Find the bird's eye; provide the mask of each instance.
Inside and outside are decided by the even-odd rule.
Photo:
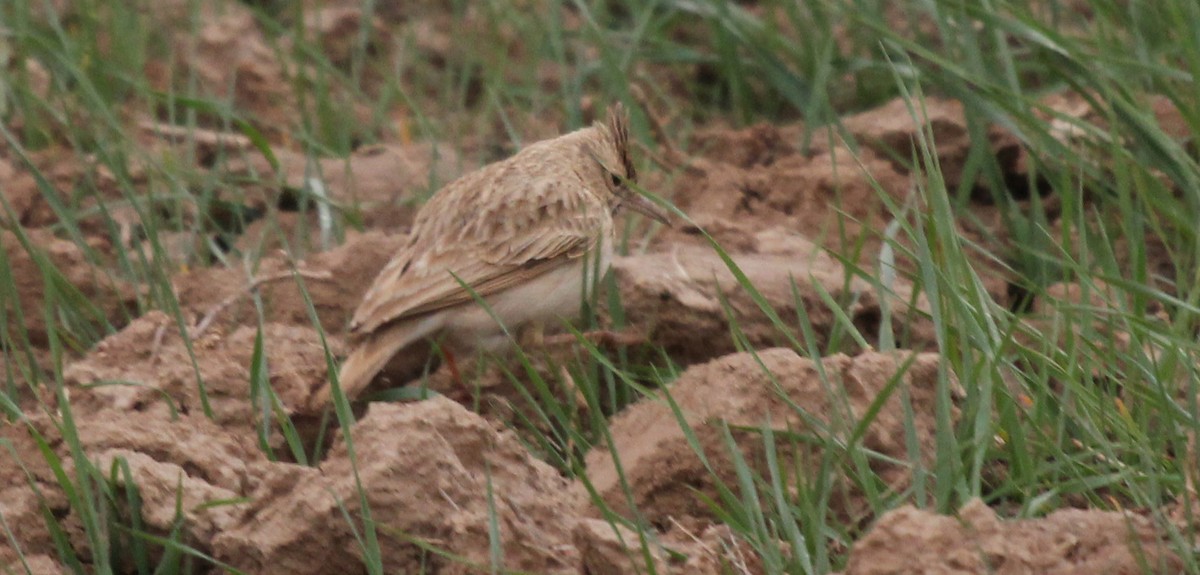
[[[615,173],[610,172],[610,180],[613,186],[620,186],[622,182],[620,177]]]

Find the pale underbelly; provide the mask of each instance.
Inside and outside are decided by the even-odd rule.
[[[504,328],[515,338],[520,329],[530,324],[539,323],[552,327],[564,321],[570,321],[578,317],[583,302],[589,298],[607,271],[611,260],[611,247],[606,241],[598,263],[595,256],[581,258],[578,262],[549,271],[526,282],[485,298],[491,313],[477,302],[461,305],[446,321],[442,330],[443,341],[458,349],[471,350],[499,351],[511,343],[509,337],[505,335]]]

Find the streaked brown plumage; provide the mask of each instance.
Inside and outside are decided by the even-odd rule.
[[[453,181],[435,193],[417,215],[407,242],[380,272],[355,313],[349,331],[358,344],[342,365],[338,380],[347,397],[355,397],[397,352],[422,339],[435,338],[455,354],[502,350],[510,340],[500,326],[462,285],[469,285],[510,331],[535,323],[575,317],[592,281],[584,281],[607,270],[612,253],[613,212],[623,204],[665,223],[666,213],[625,185],[637,180],[629,151],[627,116],[619,105],[610,110],[607,121],[556,138],[532,144],[509,159],[489,165]],[[317,408],[329,403],[330,387],[320,390],[313,403]]]

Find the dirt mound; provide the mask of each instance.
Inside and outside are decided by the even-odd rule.
[[[869,352],[853,358],[841,354],[825,358],[818,364],[784,348],[728,356],[687,370],[668,390],[703,450],[707,465],[696,454],[671,407],[664,399],[646,399],[612,419],[612,450],[617,454],[623,474],[618,472],[609,448],[596,448],[586,457],[589,476],[606,505],[624,516],[632,514],[621,483],[628,482],[638,514],[661,529],[688,518],[712,519],[713,513],[696,493],[721,501],[710,466],[722,483],[736,490],[737,481],[724,435],[727,429],[737,443],[742,456],[761,477],[771,479],[763,455],[762,434],[739,430],[758,429],[765,425],[820,439],[843,440],[901,369],[915,418],[913,423],[922,452],[931,454],[940,357],[934,354],[884,354]],[[861,439],[866,448],[899,461],[910,460],[905,443],[905,408],[894,388]],[[806,469],[805,461],[820,456],[810,447],[777,439],[781,469]],[[900,489],[909,478],[909,466],[872,461],[872,471],[889,486]],[[860,519],[866,507],[852,496],[831,502],[839,515]],[[578,494],[581,508],[597,512],[582,488]],[[856,488],[848,481],[845,490],[855,492]],[[844,392],[847,404],[839,403]]]
[[[176,321],[161,312],[151,312],[134,321],[129,327],[99,343],[89,354],[64,370],[64,381],[71,389],[73,407],[83,413],[96,413],[110,410],[170,417],[176,412],[204,417],[204,401],[210,406],[214,421],[251,436],[258,414],[249,400],[252,396],[250,378],[257,328],[242,325],[226,336],[215,329],[193,341],[190,350],[181,336]],[[286,413],[293,413],[305,404],[310,393],[326,380],[327,370],[321,337],[311,328],[269,323],[263,327],[264,354],[270,385]],[[331,337],[328,341],[334,354],[342,352],[338,340]],[[274,445],[281,448],[282,437],[276,437]]]
[[[970,146],[970,136],[962,106],[958,101],[929,97],[922,102],[916,103],[897,98],[879,107],[844,118],[842,124],[858,143],[868,147],[881,157],[889,160],[898,172],[907,174],[913,159],[920,157],[918,130],[925,129],[932,136],[931,144],[938,161],[948,190],[955,190],[962,182],[962,172]]]
[[[1183,572],[1183,563],[1168,550],[1168,542],[1145,517],[1125,513],[1069,509],[1056,511],[1044,518],[1004,521],[978,499],[962,507],[956,516],[944,516],[906,506],[883,515],[869,533],[854,545],[845,575],[950,574],[1001,574],[1042,573],[1059,575],[1168,573]]]
[[[17,305],[21,311],[20,321],[6,321],[6,329],[22,328],[22,335],[13,334],[11,341],[23,341],[26,336],[34,347],[48,346],[45,314],[40,312],[46,307],[46,281],[53,281],[61,297],[82,300],[69,303],[73,307],[86,309],[97,316],[88,320],[100,319],[117,326],[124,325],[136,301],[136,290],[123,281],[112,276],[110,272],[90,262],[86,253],[74,242],[58,238],[47,229],[31,229],[21,231],[28,243],[26,245],[18,234],[8,230],[0,230],[0,245],[15,287],[17,301],[3,304],[13,313]],[[62,285],[56,281],[60,278],[65,281]]]
[[[771,166],[794,155],[808,156],[816,166],[830,166],[813,170],[819,174],[837,168],[841,173],[841,180],[827,174],[824,180],[834,186],[825,188],[826,192],[843,185],[841,199],[847,203],[865,200],[874,203],[878,194],[862,188],[874,175],[887,193],[904,192],[912,159],[919,156],[918,130],[924,129],[932,134],[933,151],[942,167],[947,186],[952,190],[961,183],[961,170],[970,147],[969,133],[962,105],[957,101],[928,96],[919,104],[897,98],[873,108],[841,119],[841,127],[854,143],[860,157],[868,161],[857,167],[850,149],[841,145],[844,136],[828,128],[816,128],[806,135],[804,124],[758,124],[741,130],[722,127],[701,129],[689,140],[689,146],[708,160],[744,169]],[[877,172],[878,159],[891,164],[892,170]]]
[[[607,573],[618,574],[639,572],[637,568],[646,566],[638,534],[618,524],[598,519],[583,519],[578,523],[574,532],[574,541],[581,555],[582,562],[585,567],[584,573]],[[662,572],[667,569],[665,556],[656,549],[650,552],[656,572]]]
[[[626,317],[656,345],[664,348],[673,360],[686,364],[704,361],[735,351],[734,324],[751,345],[762,348],[789,344],[788,340],[739,281],[718,254],[707,248],[682,246],[671,251],[617,259],[613,265]],[[905,339],[904,346],[919,349],[933,344],[932,328],[910,308],[911,288],[904,284],[895,288],[897,296],[886,296],[889,306],[884,306],[872,285],[856,277],[849,277],[844,268],[801,238],[791,238],[790,249],[772,250],[759,234],[755,254],[736,254],[730,257],[753,286],[771,306],[797,340],[804,339],[795,329],[794,318],[801,312],[806,315],[819,341],[805,343],[827,350],[832,333],[838,330],[836,314],[822,297],[822,292],[832,297],[868,341],[878,341],[881,315],[889,312],[896,335]],[[775,247],[781,247],[779,238],[772,240]]]
[[[0,424],[0,444],[3,444],[0,469],[0,508],[6,528],[11,530],[13,537],[0,538],[0,567],[7,567],[19,572],[18,551],[27,558],[39,554],[55,555],[53,537],[44,520],[43,509],[51,511],[56,517],[64,517],[69,508],[65,495],[57,488],[53,471],[45,462],[36,442],[22,425],[14,423]],[[18,547],[13,548],[14,540]]]
[[[913,116],[903,98],[842,120],[852,148],[839,133],[826,128],[815,129],[805,145],[804,126],[796,124],[779,126],[762,124],[740,130],[714,129],[699,131],[689,142],[697,157],[675,159],[683,167],[663,192],[729,251],[750,251],[754,234],[773,227],[803,234],[838,258],[871,268],[875,265],[894,206],[903,206],[916,191],[909,167],[916,151],[918,130],[926,129],[933,133],[933,152],[940,163],[949,191],[962,185],[975,186],[976,182],[963,182],[962,166],[970,150],[970,134],[959,102],[930,98]],[[991,198],[982,198],[966,207],[976,214],[976,223],[967,218],[955,223],[965,239],[1003,254],[1007,235]],[[1005,302],[1012,271],[992,259],[979,257],[974,262],[990,294]],[[1008,133],[995,132],[990,142],[995,154],[1018,156],[1021,148]],[[657,237],[660,244],[697,243],[698,230],[685,226]],[[899,249],[896,262],[901,272],[912,272],[914,263]],[[1003,195],[1010,190],[992,190]]]
[[[37,555],[26,555],[19,560],[14,559],[11,563],[0,560],[0,568],[8,569],[16,573],[26,573],[29,575],[60,575],[67,572],[66,568],[56,560],[48,555],[41,554]]]
[[[225,3],[220,10],[207,13],[198,23],[198,34],[175,34],[172,52],[174,75],[170,71],[170,65],[162,61],[155,62],[164,70],[150,70],[151,78],[158,78],[158,89],[169,90],[171,78],[194,78],[202,92],[220,101],[228,100],[238,109],[250,112],[262,126],[280,129],[292,123],[297,106],[291,84],[275,49],[267,39],[250,9],[238,3]]]
[[[267,322],[312,327],[305,295],[311,300],[321,325],[328,333],[339,334],[343,332],[354,310],[380,269],[385,265],[404,238],[372,232],[351,235],[343,245],[331,250],[315,254],[296,266],[300,277],[292,274],[289,259],[279,255],[269,255],[260,261],[254,279],[248,278],[243,270],[232,268],[203,268],[175,276],[173,284],[186,318],[195,325],[230,332],[240,326],[254,326],[257,322],[251,292],[257,290],[262,296],[264,317]]]
[[[455,149],[445,144],[414,143],[410,144],[380,144],[361,148],[344,158],[311,158],[302,153],[285,148],[272,151],[279,166],[277,171],[260,153],[251,150],[249,139],[236,137],[228,146],[214,148],[213,152],[231,147],[248,153],[246,158],[230,161],[226,168],[232,174],[259,176],[279,173],[279,183],[286,188],[303,189],[308,186],[310,178],[320,178],[328,197],[346,206],[359,205],[365,209],[366,227],[384,227],[387,222],[372,226],[378,219],[375,209],[396,210],[420,195],[420,191],[433,191],[464,172],[463,160]],[[155,125],[152,130],[161,134],[173,133],[174,129]]]
[[[14,155],[6,159],[0,159],[0,192],[7,202],[16,223],[29,228],[38,228],[59,223],[60,212],[71,213],[72,221],[93,242],[106,241],[108,218],[119,219],[135,211],[127,205],[123,183],[93,154],[88,154],[58,145],[52,145],[42,149],[24,151],[25,158]],[[147,177],[144,162],[131,159],[122,176],[135,185],[145,184]],[[108,202],[109,215],[95,208],[102,202]],[[7,223],[9,211],[0,216],[6,227],[13,227]]]
[[[891,164],[865,149],[856,154],[842,146],[819,152],[813,157],[777,150],[773,155],[755,154],[748,157],[758,163],[748,166],[738,166],[717,161],[696,162],[677,180],[671,197],[699,226],[710,231],[726,249],[739,250],[737,229],[744,233],[775,226],[793,230],[803,230],[806,236],[831,251],[858,259],[860,236],[871,242],[864,253],[877,253],[870,247],[879,245],[879,232],[887,225],[888,212],[879,195],[889,196],[896,204],[902,204],[910,186],[908,177],[896,171]],[[691,230],[684,228],[676,232],[662,235],[662,239],[685,239]],[[754,131],[746,136],[756,143],[764,136]]]
[[[111,474],[116,461],[123,460],[138,491],[143,528],[160,536],[182,527],[186,541],[204,551],[213,534],[232,525],[241,515],[237,504],[211,505],[215,501],[234,501],[242,495],[250,480],[249,470],[264,457],[244,434],[235,434],[203,418],[185,417],[174,419],[142,414],[131,418],[126,411],[106,411],[76,420],[79,445],[95,471],[103,477],[87,474],[85,481],[113,480],[112,491],[124,495],[126,477],[124,473]],[[5,486],[0,492],[0,506],[23,555],[55,554],[53,539],[44,521],[43,512],[60,517],[70,545],[84,558],[90,555],[89,543],[82,531],[81,509],[73,508],[49,463],[39,449],[36,437],[42,438],[55,459],[61,461],[62,470],[72,479],[77,471],[69,443],[63,439],[56,424],[43,416],[35,416],[27,422],[7,424],[0,435],[22,466],[3,466],[0,471]],[[0,546],[0,564],[15,560],[15,550]]]
[[[534,459],[510,432],[496,432],[489,423],[445,398],[404,405],[374,405],[352,431],[358,472],[353,471],[346,444],[339,444],[319,470],[279,466],[266,475],[253,497],[252,519],[216,538],[217,558],[253,573],[335,573],[362,562],[359,545],[343,512],[349,513],[361,530],[359,483],[378,528],[383,564],[388,572],[435,571],[441,573],[475,572],[462,561],[481,566],[488,565],[491,545],[500,545],[505,567],[542,573],[577,572],[579,559],[570,538],[577,520],[571,512],[566,481],[546,465]],[[458,561],[421,550],[416,541],[459,556]],[[494,543],[489,534],[489,521],[494,518],[500,541]]]
[[[247,434],[191,415],[172,420],[157,414],[105,411],[77,417],[79,444],[96,472],[113,482],[105,488],[116,495],[136,484],[142,528],[159,535],[181,527],[186,545],[250,573],[339,573],[363,560],[344,512],[359,517],[359,481],[379,530],[385,567],[403,573],[433,566],[442,573],[475,572],[468,564],[488,565],[493,517],[505,567],[542,573],[577,572],[582,560],[571,538],[579,519],[573,514],[567,481],[546,465],[532,458],[511,433],[496,431],[491,424],[446,399],[403,405],[375,405],[353,431],[358,469],[352,471],[345,443],[334,450],[320,469],[268,462]],[[70,447],[47,418],[39,417],[29,424],[8,424],[0,435],[25,468],[7,465],[0,468],[0,506],[24,557],[54,552],[53,540],[42,519],[43,509],[62,518],[71,547],[85,559],[91,554],[78,509],[73,508],[33,437],[42,436],[69,476],[75,472]],[[6,538],[0,549],[0,565],[18,561]],[[455,555],[456,561],[422,550],[417,542]],[[129,512],[122,494],[114,496],[122,514]],[[110,469],[129,469],[110,476]]]

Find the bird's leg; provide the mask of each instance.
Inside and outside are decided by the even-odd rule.
[[[459,357],[454,351],[447,347],[442,347],[441,350],[443,361],[450,375],[450,382],[443,392],[447,397],[463,405],[470,405],[474,396],[474,392],[465,379],[459,366]]]
[[[533,321],[521,328],[518,334],[517,341],[518,345],[523,349],[537,349],[545,347],[545,324],[541,321]]]
[[[443,346],[442,351],[444,359],[452,377],[453,381],[465,390],[467,389],[465,382],[461,375],[455,355],[449,348]]]
[[[430,342],[433,346],[429,354],[430,359],[436,361],[436,369],[426,372],[425,386],[430,390],[460,404],[470,405],[473,394],[464,377],[464,367],[469,374],[471,364],[463,349],[448,345],[445,341],[434,340]]]

